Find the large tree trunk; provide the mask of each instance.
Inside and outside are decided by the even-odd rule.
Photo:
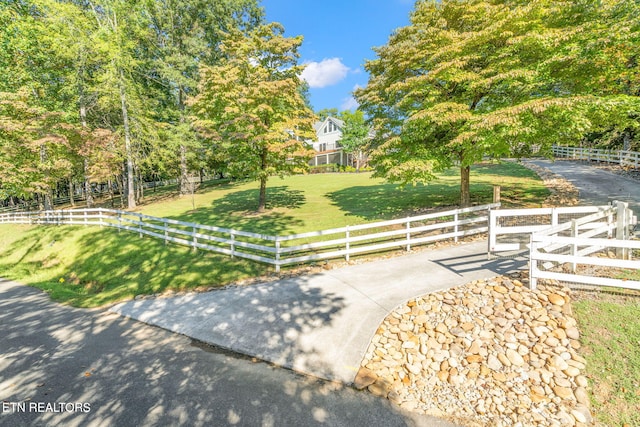
[[[72,179],[69,179],[69,183],[68,181],[69,187],[69,197],[70,203],[72,207],[75,207],[74,192],[74,187]]]
[[[180,147],[180,195],[186,195],[190,193],[190,189],[187,165],[187,147],[181,144]]]
[[[470,166],[461,166],[460,169],[460,208],[468,207],[470,204]]]
[[[89,160],[87,155],[83,159],[83,171],[84,189],[86,200],[87,208],[92,208],[94,203],[91,187],[89,172]],[[80,92],[80,107],[79,111],[83,130],[87,131],[86,112],[86,108],[84,104],[84,97],[83,92],[81,87]]]
[[[86,202],[87,208],[92,208],[94,204],[94,200],[93,198],[91,185],[89,175],[89,161],[85,157],[83,166],[84,184],[84,189],[86,198]]]
[[[135,180],[133,159],[128,112],[124,82],[124,73],[122,69],[120,69],[120,93],[125,142],[126,169],[127,195],[127,207],[131,209],[136,207],[134,180]]]
[[[182,143],[179,148],[180,150],[180,195],[186,195],[190,193],[190,189],[188,173],[187,162],[187,147]],[[181,124],[185,123],[184,108],[184,91],[182,87],[180,87],[178,93],[178,105],[180,112],[180,122]]]
[[[623,134],[623,150],[625,150],[627,151],[631,149],[631,137],[630,130],[628,129],[626,129]]]
[[[265,211],[266,207],[266,193],[267,177],[265,176],[260,178],[260,190],[259,197],[258,212],[261,213]]]
[[[258,212],[264,212],[266,207],[266,187],[268,178],[266,173],[261,176],[260,181],[260,190],[259,197]],[[261,170],[264,172],[267,168],[267,149],[263,148],[261,155]]]

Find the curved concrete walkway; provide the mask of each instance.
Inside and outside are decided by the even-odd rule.
[[[492,277],[514,271],[525,264],[524,260],[487,260],[487,242],[481,241],[434,250],[425,250],[404,256],[336,269],[313,275],[281,280],[269,283],[163,298],[136,300],[114,306],[111,311],[224,348],[259,358],[303,373],[330,380],[337,380],[347,384],[352,383],[371,339],[382,321],[391,310],[412,297],[480,279]]]

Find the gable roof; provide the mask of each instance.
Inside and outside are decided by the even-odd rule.
[[[337,126],[340,131],[344,126],[344,121],[340,119],[332,117],[328,117],[323,121],[318,121],[314,123],[313,127],[316,133],[319,133],[324,126],[326,126],[327,123],[332,122]]]

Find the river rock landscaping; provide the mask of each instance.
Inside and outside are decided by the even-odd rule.
[[[532,291],[522,284],[527,281],[523,274],[475,281],[466,285],[412,299],[389,314],[377,331],[365,356],[355,382],[356,387],[386,397],[404,409],[441,417],[464,426],[586,426],[592,423],[584,371],[586,362],[578,353],[580,335],[571,309],[569,289],[551,285],[541,286]]]

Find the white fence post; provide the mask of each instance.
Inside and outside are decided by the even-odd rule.
[[[275,241],[275,250],[276,248],[275,255],[275,269],[276,273],[280,273],[280,252],[281,244],[279,236],[276,236]]]
[[[535,259],[535,255],[537,252],[537,244],[534,240],[533,233],[530,235],[529,266],[529,289],[535,290],[537,286],[537,280],[536,276],[537,270],[537,260]]]
[[[197,228],[194,226],[193,228],[192,226],[193,238],[192,242],[193,246],[193,250],[196,251],[197,251],[197,238],[196,234],[197,232]]]
[[[350,233],[349,226],[346,226],[345,233],[345,247],[346,251],[345,258],[348,263],[350,260]]]
[[[407,240],[406,250],[407,252],[411,250],[411,243],[410,245],[411,239],[411,235],[410,218],[407,218],[406,227],[406,242]]]
[[[118,233],[122,232],[121,231],[122,223],[121,215],[121,212],[119,212],[117,213],[118,229]]]
[[[617,211],[617,217],[616,240],[625,240],[625,207],[623,202],[616,201]],[[616,251],[616,257],[621,259],[625,257],[625,252],[624,248],[618,247]]]
[[[571,222],[571,237],[576,238],[578,237],[579,231],[579,227],[576,219],[572,219]],[[577,247],[578,249],[577,243],[573,243],[571,246],[571,255],[573,256],[577,256],[578,252]],[[571,267],[572,273],[576,273],[577,267],[577,263],[573,262]]]
[[[143,235],[142,230],[142,226],[143,218],[142,214],[139,214],[139,221],[138,226],[139,238],[142,238]]]
[[[454,238],[454,242],[457,243],[458,241],[458,226],[459,214],[456,212],[454,215],[454,234],[455,234]]]
[[[231,230],[230,233],[230,242],[231,258],[235,258],[235,243],[234,245],[235,239],[235,234],[234,230]]]
[[[164,227],[164,234],[165,242],[164,240],[165,246],[168,242],[168,223],[167,219],[163,219]]]

